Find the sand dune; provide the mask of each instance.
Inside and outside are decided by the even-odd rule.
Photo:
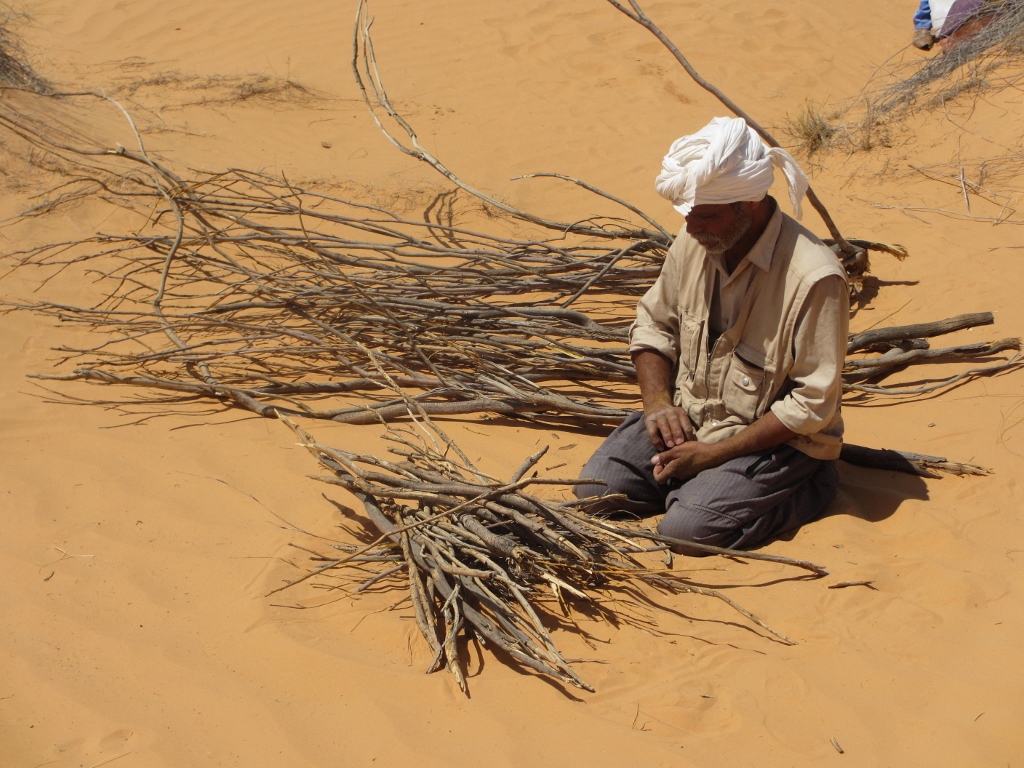
[[[990,478],[926,480],[844,466],[841,492],[829,515],[768,550],[825,563],[833,575],[821,581],[794,580],[779,566],[701,560],[708,583],[729,586],[730,594],[800,643],[788,648],[736,622],[729,612],[693,595],[668,599],[656,633],[590,621],[596,651],[568,632],[559,642],[598,693],[571,693],[509,668],[487,654],[473,656],[469,699],[444,675],[423,675],[429,654],[408,614],[385,610],[398,595],[371,595],[298,611],[290,594],[264,595],[296,572],[298,529],[337,535],[344,493],[306,479],[318,469],[282,424],[201,408],[148,419],[95,406],[60,404],[24,375],[52,369],[54,347],[79,341],[81,332],[20,312],[0,317],[0,341],[8,356],[0,374],[3,619],[0,631],[0,766],[609,765],[693,765],[1018,766],[1023,757],[1021,673],[1024,633],[1021,457],[1024,453],[1024,374],[1000,375],[912,402],[845,409],[851,442],[919,450],[993,467]],[[588,180],[678,227],[678,216],[652,189],[667,144],[722,111],[647,33],[598,0],[418,3],[394,0],[374,4],[376,53],[390,94],[427,146],[467,180],[497,197],[555,217],[592,214],[593,200],[557,181],[510,181],[520,174],[552,170]],[[415,208],[443,179],[389,145],[367,114],[348,70],[354,2],[281,3],[54,0],[25,6],[32,20],[19,29],[38,68],[57,84],[107,89],[137,116],[151,150],[179,169],[252,168]],[[814,156],[813,182],[849,235],[905,244],[910,260],[876,257],[870,302],[856,310],[854,330],[992,309],[996,325],[954,337],[977,340],[1024,334],[1024,304],[1018,298],[1020,226],[970,219],[960,187],[929,179],[910,166],[942,169],[1021,151],[1017,92],[916,115],[885,147]],[[875,69],[909,42],[912,3],[654,2],[647,8],[707,76],[773,129],[807,103],[841,102],[856,95]],[[452,434],[484,468],[505,475],[541,442],[577,472],[600,437],[469,420],[451,425]],[[2,231],[4,252],[115,227],[88,204]],[[70,129],[99,143],[131,140],[114,109],[75,102],[54,112]],[[19,157],[5,157],[4,217],[29,206],[48,176]],[[378,428],[317,424],[323,442],[381,450]],[[84,301],[95,289],[70,275],[47,286],[50,296]],[[17,271],[0,281],[6,299],[32,295],[40,276]],[[972,216],[998,216],[1001,202],[975,197]],[[97,387],[58,385],[74,397],[96,398]],[[1011,195],[1014,180],[1005,173],[988,184]],[[876,586],[828,589],[828,584],[859,579]]]

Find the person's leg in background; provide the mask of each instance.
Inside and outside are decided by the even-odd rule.
[[[930,50],[935,43],[935,39],[932,27],[930,0],[921,0],[918,9],[914,15],[914,35],[911,43],[916,47],[922,50]]]

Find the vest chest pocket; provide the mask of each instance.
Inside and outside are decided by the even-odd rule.
[[[759,408],[766,377],[765,370],[750,363],[733,353],[723,389],[723,402],[728,411],[738,416],[749,425],[759,416]]]
[[[703,338],[704,321],[696,318],[681,310],[679,317],[680,340],[679,353],[679,377],[693,382],[697,365],[704,359],[701,354]]]

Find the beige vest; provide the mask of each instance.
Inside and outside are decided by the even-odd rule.
[[[783,398],[793,361],[793,340],[795,323],[808,292],[816,282],[830,275],[846,276],[834,254],[811,233],[785,215],[768,272],[751,265],[755,273],[735,324],[723,333],[708,351],[708,316],[715,283],[713,266],[708,264],[702,248],[689,237],[677,244],[683,248],[679,262],[681,271],[677,306],[680,334],[679,360],[674,404],[685,408],[701,442],[716,442],[731,436],[763,415],[777,399]],[[788,443],[805,453],[820,459],[838,459],[844,425],[838,407],[832,421],[819,433],[799,435]]]

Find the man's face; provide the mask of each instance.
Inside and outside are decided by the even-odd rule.
[[[741,203],[731,204],[703,204],[694,206],[685,218],[687,233],[705,248],[708,253],[717,254],[723,253],[738,243],[751,226],[753,217],[746,204]]]

